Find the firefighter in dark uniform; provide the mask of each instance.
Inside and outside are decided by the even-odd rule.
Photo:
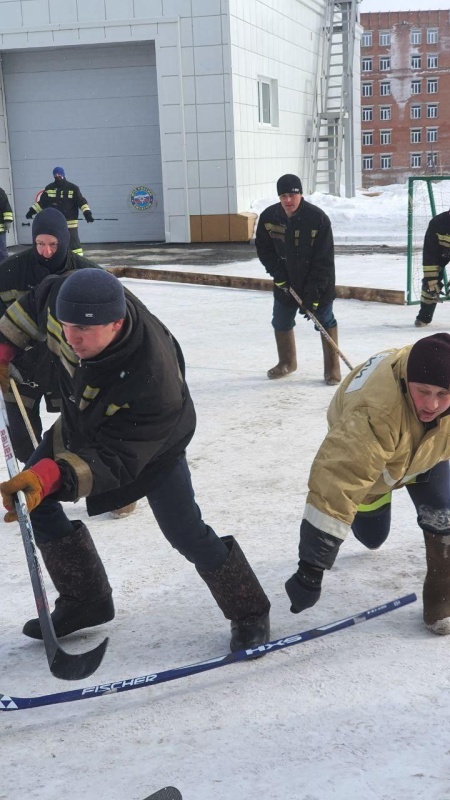
[[[415,327],[424,327],[431,322],[438,302],[442,302],[440,296],[444,286],[444,271],[446,266],[450,261],[450,211],[446,211],[433,217],[429,223],[424,240],[422,265],[423,263],[423,276],[420,309],[415,321]]]
[[[6,235],[13,220],[13,213],[5,191],[0,187],[0,264],[8,257],[8,253],[6,245]]]
[[[46,208],[52,207],[58,209],[66,218],[70,236],[70,248],[76,254],[82,256],[83,252],[78,233],[78,213],[80,209],[87,223],[95,222],[86,198],[82,195],[80,188],[75,184],[67,181],[63,167],[56,166],[53,171],[54,181],[46,186],[38,201],[31,206],[26,215],[26,219],[32,219],[34,215]]]
[[[184,359],[180,347],[166,327],[110,273],[97,269],[83,269],[64,276],[51,276],[9,308],[0,321],[0,356],[12,345],[22,349],[29,340],[47,338],[47,344],[57,360],[62,400],[62,416],[47,433],[23,472],[0,485],[8,523],[15,518],[11,493],[24,490],[36,539],[48,571],[60,595],[52,617],[57,637],[108,621],[115,615],[107,575],[85,524],[68,519],[59,500],[73,502],[84,495],[89,515],[95,515],[146,496],[160,529],[171,545],[193,564],[227,619],[231,620],[231,649],[253,648],[268,640],[270,603],[234,536],[220,537],[204,522],[196,501],[184,450],[194,435],[196,420],[195,410],[185,379]],[[24,633],[34,638],[42,638],[37,618],[26,623]],[[186,603],[185,591],[179,589],[180,602]],[[190,617],[195,616],[193,609],[186,610]]]

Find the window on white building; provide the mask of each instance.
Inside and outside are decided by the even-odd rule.
[[[373,170],[373,156],[364,156],[363,159],[363,170]]]
[[[373,120],[373,107],[372,107],[367,106],[362,108],[362,121],[364,122],[368,122]]]
[[[383,121],[391,120],[391,106],[380,106],[380,120]]]
[[[428,143],[436,143],[438,140],[438,129],[436,128],[427,128],[427,136],[426,138]]]
[[[362,96],[364,97],[368,97],[373,95],[373,88],[372,83],[362,83]]]
[[[411,153],[410,156],[410,164],[411,168],[420,168],[421,166],[422,157],[421,154],[417,153]]]
[[[363,47],[371,47],[372,45],[372,32],[365,32],[362,34],[361,45]]]
[[[417,29],[413,29],[412,31],[411,29],[410,40],[412,45],[417,45],[421,44],[422,38],[422,34],[421,30]]]
[[[438,92],[438,80],[436,79],[427,79],[427,92],[431,94],[434,94]]]
[[[366,57],[362,59],[362,71],[365,72],[371,72],[373,68],[373,59],[370,57]]]
[[[431,119],[432,118],[437,118],[438,116],[438,105],[434,103],[432,104],[427,104],[427,118]]]
[[[421,56],[419,55],[412,55],[411,58],[411,68],[414,69],[421,69]]]
[[[383,96],[389,96],[391,93],[391,85],[389,81],[384,82],[380,83],[380,95]]]
[[[432,29],[427,29],[427,44],[434,44],[438,43],[438,29],[436,28],[430,28]]]
[[[369,146],[373,145],[373,132],[363,132],[362,137],[362,142],[363,146]]]
[[[390,145],[391,143],[391,130],[380,130],[380,145]]]
[[[410,129],[410,142],[413,143],[421,143],[422,137],[422,130],[420,129]]]
[[[278,125],[278,81],[273,79],[259,77],[258,80],[258,120],[260,124],[277,127]]]
[[[419,80],[413,80],[411,83],[411,94],[416,95],[421,93],[421,81]]]
[[[380,60],[380,71],[389,71],[391,68],[391,61],[390,57],[381,57]]]
[[[382,33],[380,30],[379,35],[379,45],[382,46],[390,46],[391,42],[391,36],[390,32],[383,31]]]
[[[391,169],[392,163],[392,156],[390,155],[381,155],[380,160],[380,165],[381,169]]]
[[[437,69],[438,67],[438,55],[432,54],[434,55],[427,55],[427,68],[430,69]]]
[[[410,110],[410,118],[413,119],[420,119],[422,115],[422,106],[420,105],[411,105]]]

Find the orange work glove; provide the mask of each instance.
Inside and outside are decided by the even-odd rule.
[[[31,467],[16,475],[9,480],[0,484],[0,488],[3,504],[7,511],[3,520],[8,523],[17,520],[17,514],[14,507],[14,496],[19,490],[24,492],[29,512],[38,506],[46,496],[58,490],[62,484],[62,478],[60,470],[56,462],[48,458],[39,461]]]

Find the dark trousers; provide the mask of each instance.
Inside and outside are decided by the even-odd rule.
[[[6,234],[7,233],[4,232],[0,233],[0,264],[8,258],[8,251],[6,245]]]
[[[201,511],[196,502],[187,460],[183,457],[174,464],[161,470],[151,484],[147,499],[160,529],[169,543],[200,570],[206,571],[215,570],[222,566],[229,554],[227,547],[210,526],[206,525],[202,518]],[[30,515],[37,544],[54,541],[73,533],[73,528],[60,503],[48,496]],[[27,466],[48,454],[43,452],[39,457],[39,447]],[[132,533],[130,533],[130,547],[132,547]]]
[[[298,305],[292,306],[285,305],[275,298],[274,299],[272,325],[275,330],[287,331],[292,329],[295,325],[295,318],[300,309]],[[333,304],[332,302],[313,312],[314,315],[320,323],[325,329],[336,327],[337,323],[333,311]]]
[[[424,474],[417,476],[413,482],[405,486],[413,502],[417,512],[417,523],[422,530],[442,536],[450,534],[450,471],[449,460],[440,463]],[[351,527],[356,538],[369,549],[377,549],[387,539],[390,530],[391,516],[391,503],[389,502],[379,510],[358,512]]]
[[[70,250],[78,255],[83,255],[83,251],[78,232],[78,227],[74,228],[69,228],[69,244]]]

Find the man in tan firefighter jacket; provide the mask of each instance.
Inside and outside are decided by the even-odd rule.
[[[70,236],[70,248],[75,254],[83,256],[83,252],[78,233],[78,211],[81,210],[87,223],[95,222],[86,198],[82,194],[80,189],[76,184],[66,181],[65,172],[62,167],[58,166],[53,169],[54,181],[46,186],[39,199],[29,209],[26,215],[26,219],[32,219],[34,215],[46,208],[53,207],[60,211],[66,218]]]

